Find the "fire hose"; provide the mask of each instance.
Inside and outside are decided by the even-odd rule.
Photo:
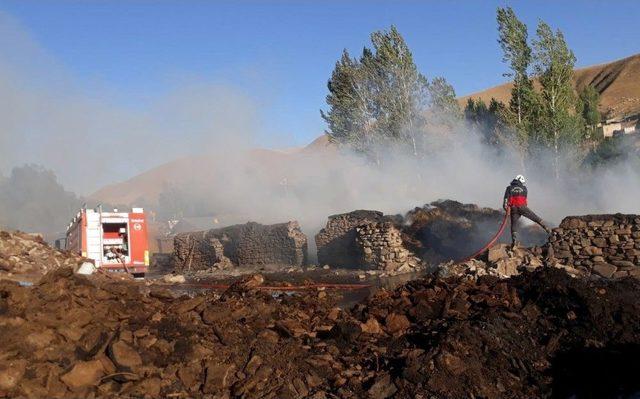
[[[308,284],[295,286],[296,285],[276,285],[278,286],[268,285],[252,287],[256,290],[275,291],[295,291],[318,290],[322,290],[326,289],[331,290],[342,290],[346,291],[363,289],[372,287],[370,284],[343,284],[321,283],[316,283],[312,284]],[[216,290],[227,290],[232,285],[228,284],[190,283],[181,285],[181,287],[187,286],[187,287],[211,289]]]
[[[476,252],[470,256],[459,261],[455,263],[457,264],[462,263],[470,260],[483,253],[496,243],[499,238],[502,234],[506,226],[507,221],[510,215],[510,207],[507,207],[506,210],[505,215],[500,226],[498,231],[493,237],[486,245]]]

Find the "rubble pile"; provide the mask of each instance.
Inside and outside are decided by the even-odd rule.
[[[0,282],[0,396],[48,397],[200,397],[204,395],[215,397],[255,397],[290,398],[307,397],[310,392],[325,383],[327,376],[316,370],[306,342],[315,337],[316,332],[331,329],[324,321],[338,316],[325,292],[289,297],[274,298],[270,293],[246,292],[263,281],[254,277],[232,286],[227,293],[177,297],[162,286],[116,281],[108,275],[79,276],[66,267],[45,275],[39,284],[29,288],[7,281]]]
[[[355,393],[353,397],[440,398],[464,398],[473,397],[496,398],[571,397],[580,392],[590,395],[585,397],[623,397],[640,391],[640,382],[632,371],[640,345],[640,282],[632,279],[591,281],[573,278],[560,269],[542,268],[533,273],[528,273],[506,280],[486,276],[476,281],[462,278],[430,278],[412,281],[392,292],[382,291],[341,318],[334,328],[339,331],[341,357],[361,367],[351,366],[343,374],[347,382],[337,391],[344,398],[347,391]],[[586,363],[582,353],[596,351],[601,354]],[[573,378],[576,370],[589,372]],[[583,375],[594,375],[598,378],[585,379]]]
[[[350,268],[358,268],[361,261],[362,250],[357,246],[356,241],[357,234],[356,227],[370,223],[383,222],[387,219],[380,211],[358,210],[348,213],[329,216],[327,224],[315,237],[318,254],[318,262],[322,265],[327,264],[335,267]]]
[[[76,267],[84,262],[86,259],[74,254],[57,250],[49,246],[40,236],[32,235],[20,232],[14,232],[0,231],[0,278],[11,278],[19,275],[21,279],[26,280],[36,279],[49,271],[62,266],[71,266]]]
[[[419,260],[408,250],[403,245],[400,231],[395,227],[393,223],[388,222],[372,222],[356,227],[356,241],[357,247],[361,252],[359,262],[361,268],[379,270],[405,272],[409,272],[415,269],[419,265]]]
[[[436,272],[440,276],[444,277],[451,276],[463,276],[474,279],[487,275],[502,278],[506,278],[517,275],[524,271],[533,271],[545,264],[546,256],[546,248],[536,247],[529,248],[521,247],[510,248],[512,246],[505,244],[496,244],[487,251],[476,258],[466,260],[462,262],[448,262],[438,265]],[[563,268],[569,273],[574,275],[580,273],[572,268],[567,268],[562,265],[556,265]]]
[[[295,221],[271,225],[263,225],[253,222],[199,232],[177,234],[174,239],[174,263],[177,271],[187,271],[206,270],[214,268],[223,269],[235,266],[249,266],[271,264],[282,264],[300,266],[307,262],[307,239],[300,229],[299,224]]]
[[[594,274],[608,278],[617,278],[629,276],[640,277],[640,215],[628,215],[616,214],[614,215],[599,215],[573,216],[565,218],[557,229],[553,229],[553,235],[549,241],[549,256],[568,266],[572,266],[586,274]]]
[[[293,295],[273,295],[252,290],[264,282],[260,276],[249,276],[222,293],[179,297],[159,286],[117,282],[104,275],[78,276],[65,267],[45,276],[39,284],[30,288],[6,281],[0,283],[0,390],[5,396],[53,397],[162,397],[331,398],[433,398],[458,397],[515,398],[548,397],[562,392],[566,398],[580,389],[594,389],[598,397],[640,390],[633,366],[640,347],[640,282],[636,280],[588,280],[571,278],[560,269],[544,268],[505,280],[487,276],[474,280],[458,277],[417,279],[391,291],[383,290],[348,311],[335,307],[333,295],[322,290]],[[619,354],[621,381],[598,378],[574,380],[571,373],[581,361],[584,369],[612,368],[612,364],[602,361],[584,364],[582,354],[589,349]],[[620,344],[632,349],[620,353]]]

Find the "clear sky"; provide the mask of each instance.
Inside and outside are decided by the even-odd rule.
[[[327,80],[343,48],[357,55],[368,42],[370,32],[395,24],[408,42],[420,70],[428,77],[443,75],[452,83],[460,96],[503,82],[505,70],[497,42],[495,11],[498,6],[511,5],[533,32],[538,18],[563,31],[581,66],[610,61],[640,52],[640,1],[489,1],[485,0],[453,1],[195,1],[187,0],[165,1],[102,1],[0,0],[0,9],[19,22],[37,43],[66,70],[87,94],[99,87],[118,101],[134,109],[171,89],[177,80],[197,77],[235,87],[251,96],[259,106],[261,121],[269,131],[291,137],[294,145],[303,144],[318,136],[325,128],[318,111],[324,104]]]

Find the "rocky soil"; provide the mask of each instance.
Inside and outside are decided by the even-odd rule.
[[[46,273],[59,267],[65,266],[76,267],[81,264],[85,259],[69,252],[57,251],[44,242],[41,237],[19,232],[14,232],[0,231],[0,279],[19,279],[22,281],[32,281],[36,280]]]
[[[179,297],[160,286],[118,281],[104,275],[75,276],[70,268],[61,268],[45,276],[35,287],[22,287],[11,281],[0,282],[0,392],[6,396],[53,397],[203,397],[290,398],[425,398],[478,397],[495,398],[568,397],[591,382],[574,383],[571,371],[595,350],[607,359],[617,353],[616,364],[622,364],[640,348],[640,284],[636,279],[592,280],[572,278],[562,270],[547,267],[505,280],[486,275],[475,280],[461,277],[417,279],[392,291],[383,290],[351,309],[336,308],[334,295],[321,291],[292,295],[266,293],[252,290],[263,282],[260,277],[249,277],[222,293]],[[622,378],[633,370],[630,363],[611,381],[604,375],[596,382],[606,395],[613,389],[625,393],[640,389],[637,378]],[[603,367],[602,361],[593,361],[592,368]]]
[[[575,264],[599,255],[583,253],[581,227],[566,223],[556,230],[551,246],[510,249],[501,243],[471,262],[442,264],[433,275],[405,283],[394,289],[380,289],[373,295],[349,308],[341,308],[342,299],[336,291],[277,292],[260,290],[265,281],[261,275],[251,275],[235,282],[224,292],[185,293],[158,282],[140,282],[100,273],[89,276],[73,274],[80,257],[51,249],[36,238],[0,232],[1,261],[8,259],[16,270],[47,272],[33,287],[8,280],[0,280],[0,397],[35,397],[68,398],[86,397],[213,398],[512,398],[552,397],[559,398],[632,398],[640,394],[640,384],[635,367],[640,350],[640,282],[629,274],[608,277]],[[620,256],[638,256],[624,247],[634,242],[635,226],[606,229],[603,222],[584,233],[592,245],[601,237],[611,244],[603,250],[612,264]],[[556,246],[569,245],[574,262],[562,264]],[[371,235],[367,230],[357,238],[365,239]],[[609,242],[614,234],[622,244]]]

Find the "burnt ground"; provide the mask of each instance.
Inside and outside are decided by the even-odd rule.
[[[640,350],[640,281],[574,279],[560,269],[543,268],[506,280],[486,276],[474,281],[457,277],[445,278],[429,277],[408,282],[391,291],[383,289],[349,309],[336,307],[339,299],[331,291],[311,291],[292,295],[254,291],[255,279],[234,285],[228,292],[178,297],[164,287],[115,280],[107,276],[79,277],[66,268],[49,273],[34,287],[21,287],[12,282],[0,282],[0,392],[5,396],[56,397],[169,397],[324,398],[431,398],[632,397],[640,391],[640,380],[634,376],[634,362]]]

